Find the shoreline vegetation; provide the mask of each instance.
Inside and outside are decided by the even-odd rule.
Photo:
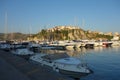
[[[34,39],[37,38],[35,39],[46,40],[53,40],[51,41],[58,40],[76,40],[87,39],[91,40],[92,39],[98,40],[101,39],[106,40],[110,40],[114,37],[113,36],[96,33],[92,33],[94,32],[89,33],[88,31],[84,31],[79,29],[67,30],[62,30],[60,31],[56,30],[53,32],[48,31],[44,29],[42,29],[41,32],[38,33],[30,37],[30,39]]]

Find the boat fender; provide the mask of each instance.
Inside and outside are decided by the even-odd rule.
[[[59,70],[57,66],[56,68],[56,72],[59,72]]]
[[[59,72],[59,70],[57,66],[55,65],[53,65],[53,70],[57,72]]]
[[[44,61],[42,59],[41,63],[42,67],[44,65]]]
[[[54,64],[53,67],[54,72],[56,67]]]

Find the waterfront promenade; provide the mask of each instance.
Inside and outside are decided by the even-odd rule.
[[[53,71],[53,70],[46,68],[45,67],[36,65],[29,62],[23,58],[16,56],[8,52],[5,52],[0,50],[0,80],[72,80],[74,79],[65,76]]]

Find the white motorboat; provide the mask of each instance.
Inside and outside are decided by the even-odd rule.
[[[74,45],[66,45],[65,48],[67,50],[74,50]]]
[[[112,46],[120,46],[120,45],[119,41],[112,41]]]
[[[56,47],[46,44],[45,45],[41,45],[41,49],[44,50],[56,49],[54,48]]]
[[[12,53],[18,55],[31,55],[35,53],[31,51],[30,51],[26,48],[18,48],[20,49],[11,50]]]
[[[37,54],[35,55],[30,57],[30,61],[31,60],[34,62],[41,63],[41,65],[45,65],[50,67],[54,70],[60,73],[70,76],[75,78],[79,78],[84,75],[87,75],[93,72],[87,67],[88,66],[84,64],[77,58],[70,57],[66,54],[60,53],[62,54],[44,54],[40,53],[42,54]]]
[[[0,49],[5,51],[9,51],[11,47],[11,45],[7,43],[0,43]]]
[[[19,48],[11,50],[11,53],[18,56],[22,57],[28,60],[30,56],[34,55],[34,52],[31,51],[27,48]]]

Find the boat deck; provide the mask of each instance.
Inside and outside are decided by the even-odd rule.
[[[0,80],[73,80],[73,79],[60,74],[54,71],[49,69],[42,66],[39,66],[31,63],[25,59],[18,56],[16,56],[8,52],[3,52],[5,51],[0,50]]]

